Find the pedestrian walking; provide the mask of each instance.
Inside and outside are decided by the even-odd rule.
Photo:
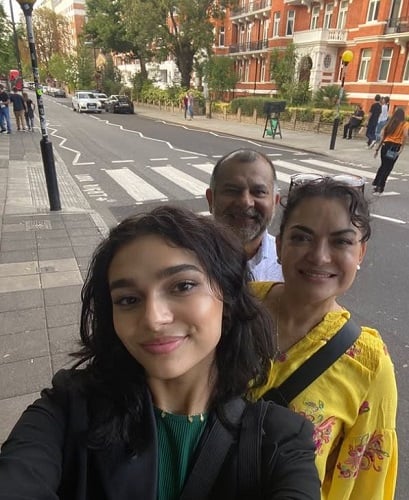
[[[188,110],[188,96],[186,93],[183,98],[182,103],[184,111],[184,116],[185,120],[187,118]]]
[[[397,474],[398,451],[396,429],[397,391],[393,364],[384,341],[375,329],[351,323],[350,313],[340,304],[339,299],[352,285],[363,261],[371,232],[369,207],[363,191],[365,183],[362,177],[343,175],[342,180],[310,174],[295,174],[292,179],[288,196],[284,198],[280,229],[276,239],[278,256],[282,263],[284,283],[250,283],[258,297],[262,298],[270,311],[275,325],[274,333],[277,353],[271,366],[268,384],[261,390],[257,390],[255,396],[278,401],[307,418],[315,426],[316,462],[322,484],[322,500],[393,500]]]
[[[188,96],[188,119],[191,120],[193,119],[194,113],[194,97],[192,92],[189,92],[187,98]]]
[[[385,96],[381,98],[381,104],[382,110],[378,120],[378,123],[376,129],[376,143],[378,144],[380,141],[381,136],[380,135],[382,129],[386,124],[388,120],[389,116],[389,108],[390,98],[387,96]]]
[[[25,117],[27,128],[27,129],[32,131],[33,133],[34,131],[34,115],[35,105],[33,101],[31,100],[26,92],[23,92],[22,94],[25,104]]]
[[[360,127],[364,117],[364,112],[361,105],[357,104],[355,108],[354,114],[350,117],[349,122],[345,124],[343,132],[343,138],[346,139],[352,139],[352,135],[353,131]]]
[[[241,244],[226,228],[207,217],[196,215],[186,209],[159,207],[149,213],[129,217],[114,228],[94,253],[83,289],[80,327],[82,343],[78,355],[77,367],[59,371],[53,379],[53,387],[42,392],[41,397],[25,411],[2,447],[0,457],[0,498],[79,500],[244,499],[269,499],[320,500],[320,484],[315,465],[311,423],[288,409],[270,403],[245,401],[242,396],[251,380],[255,388],[265,383],[273,350],[270,315],[248,289],[246,260]]]
[[[379,117],[382,111],[382,107],[380,103],[382,97],[377,93],[374,98],[374,101],[370,108],[368,116],[366,135],[367,139],[367,146],[370,150],[376,143],[376,128],[378,123]]]
[[[10,100],[13,104],[13,110],[16,121],[17,131],[21,131],[25,130],[25,116],[26,108],[24,100],[21,94],[19,94],[16,86],[14,86],[13,91],[10,96]]]
[[[0,128],[1,133],[7,132],[9,135],[11,132],[11,126],[9,110],[10,100],[8,93],[7,93],[3,84],[0,84],[0,124],[1,130]]]
[[[387,179],[396,162],[403,150],[408,136],[409,124],[406,120],[405,114],[403,108],[397,108],[394,112],[390,119],[381,132],[381,137],[380,142],[375,152],[374,157],[377,157],[379,150],[381,150],[381,164],[372,183],[374,193],[383,193]]]

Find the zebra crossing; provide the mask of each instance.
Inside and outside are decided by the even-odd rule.
[[[180,164],[176,166],[164,158],[161,166],[155,160],[154,165],[148,165],[140,169],[136,169],[128,165],[115,168],[111,168],[102,170],[115,185],[115,192],[119,193],[118,189],[124,192],[123,196],[116,196],[117,200],[132,205],[138,205],[150,203],[172,202],[177,200],[204,199],[206,190],[208,186],[215,162],[198,159],[197,163],[180,158]],[[359,175],[363,176],[370,184],[376,173],[370,171],[312,157],[294,156],[289,160],[274,158],[273,162],[276,168],[278,183],[281,190],[285,192],[289,184],[291,175],[298,173],[314,173],[322,175],[332,175],[337,173]],[[390,176],[389,181],[396,180],[396,176]]]

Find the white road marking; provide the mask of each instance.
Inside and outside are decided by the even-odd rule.
[[[400,219],[388,217],[387,216],[383,216],[375,214],[371,214],[372,216],[372,217],[388,221],[393,222],[400,224],[407,224],[407,222]]]
[[[372,179],[375,177],[376,173],[366,172],[362,173],[362,170],[354,168],[343,166],[345,165],[339,165],[329,162],[320,160],[310,159],[305,160],[301,160],[302,162],[310,164],[315,166],[327,168],[338,171],[340,173],[345,173],[362,176]],[[392,180],[396,180],[396,178],[390,177],[388,178]]]
[[[164,157],[162,158],[151,158],[150,161],[168,161],[168,158]]]
[[[170,165],[160,167],[152,167],[152,171],[153,170],[162,176],[174,183],[178,186],[187,191],[196,197],[204,197],[208,184],[203,182],[184,172],[175,168]]]
[[[183,157],[183,156],[179,158],[183,160],[192,159],[196,159],[199,157],[197,156],[185,156]]]
[[[169,199],[165,195],[155,188],[150,184],[127,168],[125,167],[120,169],[105,170],[108,175],[116,182],[139,204],[148,201],[155,200],[166,201]]]
[[[198,164],[196,164],[192,163],[191,165],[195,168],[196,168],[210,175],[212,174],[214,168],[214,164],[209,162],[206,163]]]
[[[114,164],[123,163],[133,163],[136,161],[134,160],[131,159],[127,160],[113,160],[110,162]]]

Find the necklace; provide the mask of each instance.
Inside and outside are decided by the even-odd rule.
[[[280,348],[279,335],[279,318],[280,314],[281,296],[278,296],[277,301],[277,311],[275,325],[275,333],[274,338],[275,342],[275,352],[273,360],[276,361],[284,361],[286,357],[286,356],[285,352],[282,352]]]
[[[167,417],[186,418],[189,423],[193,423],[196,420],[200,420],[200,422],[204,422],[207,415],[206,413],[201,413],[185,415],[178,414],[167,411],[164,410],[160,408],[156,408],[161,418],[164,419]]]

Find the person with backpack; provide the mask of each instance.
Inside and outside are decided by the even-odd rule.
[[[185,209],[162,206],[146,214],[131,216],[112,229],[95,251],[83,289],[80,329],[81,345],[76,366],[55,374],[52,388],[43,391],[40,398],[24,412],[4,444],[0,456],[0,499],[21,498],[44,500],[147,500],[320,499],[320,484],[315,466],[311,424],[305,418],[275,404],[262,401],[251,403],[242,399],[251,378],[254,389],[265,385],[273,348],[270,315],[248,289],[246,258],[240,242],[226,228],[207,217],[196,215]]]
[[[10,95],[10,100],[13,104],[13,111],[15,116],[17,128],[18,131],[25,131],[25,119],[26,105],[24,100],[22,96],[18,91],[17,86],[13,86],[13,91]]]
[[[397,391],[393,365],[386,346],[379,333],[374,329],[366,326],[358,327],[351,319],[351,314],[340,303],[339,299],[352,285],[363,261],[371,233],[368,204],[364,196],[364,179],[356,176],[344,175],[332,178],[311,174],[298,174],[293,176],[288,195],[282,199],[283,209],[279,233],[276,238],[277,254],[282,266],[285,282],[251,283],[255,294],[265,302],[273,318],[276,353],[271,366],[268,383],[261,389],[255,389],[250,396],[256,400],[261,397],[283,404],[309,420],[315,427],[316,464],[322,484],[322,500],[354,500],[358,499],[393,500],[396,482],[398,453],[396,429]]]
[[[34,115],[35,105],[26,92],[23,92],[22,95],[26,106],[25,117],[27,128],[30,131],[34,132]]]

